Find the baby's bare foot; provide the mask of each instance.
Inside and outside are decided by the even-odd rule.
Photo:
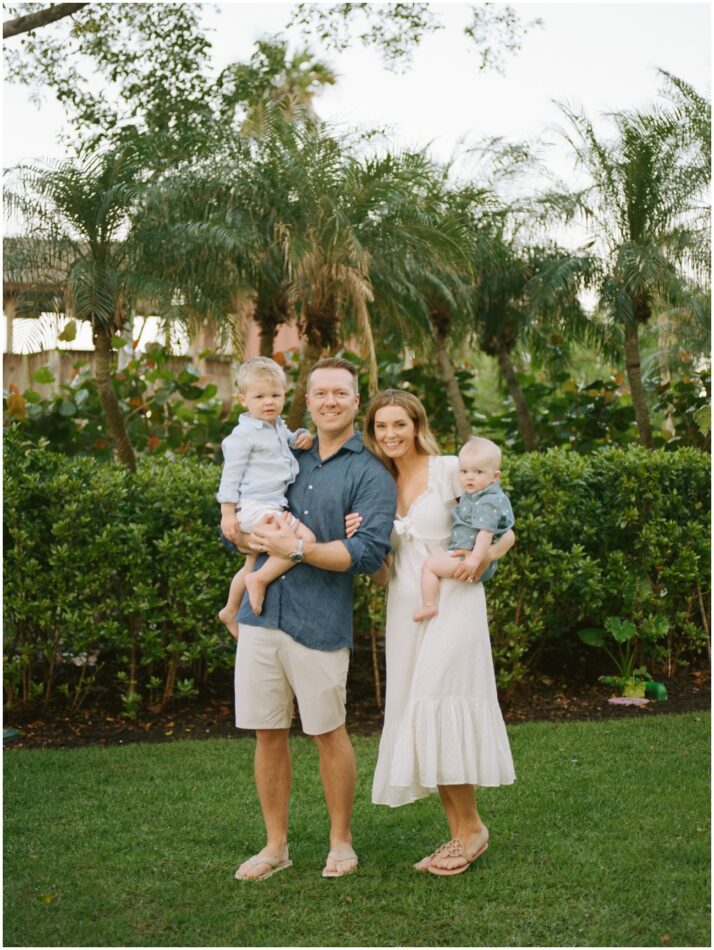
[[[231,634],[236,640],[238,639],[239,631],[236,611],[229,609],[228,605],[219,611],[218,616],[219,620],[226,626]]]
[[[424,605],[414,612],[413,617],[414,622],[418,622],[433,617],[437,614],[437,607],[434,605]]]
[[[245,583],[249,598],[252,610],[257,616],[261,613],[267,585],[258,577],[256,573],[251,573],[246,576]]]

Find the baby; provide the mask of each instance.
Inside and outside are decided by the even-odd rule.
[[[283,369],[271,358],[257,357],[242,364],[237,375],[239,399],[248,411],[240,416],[238,425],[222,443],[224,465],[217,498],[221,506],[221,531],[227,540],[235,544],[239,531],[250,532],[260,525],[268,523],[287,510],[286,488],[294,481],[300,467],[290,447],[307,450],[312,447],[313,437],[303,428],[291,434],[281,417],[287,383]],[[260,615],[267,585],[295,565],[289,560],[270,556],[258,571],[254,571],[256,555],[247,555],[244,567],[233,577],[227,602],[218,615],[234,637],[238,636],[237,614],[246,588],[254,612]],[[314,534],[291,515],[287,515],[295,534],[303,542],[316,540]]]
[[[459,454],[459,479],[464,492],[452,511],[454,523],[452,530],[449,551],[470,550],[470,554],[461,559],[447,552],[429,556],[422,567],[421,583],[422,605],[412,616],[415,623],[436,616],[440,579],[452,577],[460,563],[466,562],[475,568],[481,563],[490,545],[514,525],[514,520],[510,501],[499,485],[501,454],[499,447],[488,439],[474,437],[468,441]],[[481,581],[491,579],[498,565],[494,560],[481,577]]]

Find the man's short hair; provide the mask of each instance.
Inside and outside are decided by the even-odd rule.
[[[317,370],[324,369],[339,369],[347,371],[352,376],[355,393],[358,393],[358,371],[354,364],[344,358],[338,357],[328,357],[319,360],[312,366],[308,374],[306,382],[306,392],[309,392],[313,373]]]
[[[272,383],[280,386],[284,391],[287,387],[287,380],[284,372],[278,363],[268,357],[255,357],[241,364],[238,370],[236,380],[239,393],[245,393],[248,386],[259,382]]]

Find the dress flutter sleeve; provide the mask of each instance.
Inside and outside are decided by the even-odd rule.
[[[454,456],[437,456],[434,463],[434,487],[440,498],[446,503],[451,503],[463,493],[458,478],[458,458]]]

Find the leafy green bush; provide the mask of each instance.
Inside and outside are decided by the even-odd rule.
[[[177,373],[170,365],[170,356],[162,345],[151,344],[144,353],[138,353],[124,368],[114,374],[113,383],[133,447],[138,453],[153,456],[166,455],[171,458],[189,455],[214,461],[220,460],[220,442],[234,427],[241,409],[237,404],[226,415],[215,384],[202,381],[199,372],[190,363]],[[72,381],[60,385],[57,393],[44,399],[36,390],[30,389],[21,393],[14,387],[4,395],[5,426],[19,429],[24,438],[36,443],[43,438],[50,448],[68,455],[87,455],[109,461],[112,455],[96,384],[88,362],[80,360],[74,364]],[[51,384],[55,378],[47,365],[34,373],[34,383]]]
[[[550,374],[518,373],[518,380],[530,410],[534,429],[541,449],[567,445],[579,453],[591,452],[607,445],[629,445],[638,441],[633,407],[621,373],[584,383],[577,382],[566,371]],[[524,450],[515,407],[511,398],[506,396],[500,410],[487,414],[477,414],[475,418],[478,431],[519,452]],[[662,434],[655,432],[659,442],[663,441]]]
[[[689,445],[706,450],[710,449],[710,439],[711,369],[703,369],[698,372],[691,369],[680,377],[663,384],[658,389],[658,400],[655,406],[655,410],[666,412],[674,427],[675,433],[668,444],[668,448],[678,448],[683,445]]]
[[[194,457],[220,462],[220,442],[232,430],[242,409],[237,403],[227,414],[212,382],[207,384],[190,364],[177,373],[171,367],[171,357],[163,346],[152,343],[144,354],[138,352],[125,368],[115,374],[113,382],[133,447],[140,456]],[[567,446],[582,455],[610,445],[626,446],[638,443],[634,412],[622,372],[584,383],[563,372],[518,373],[518,380],[529,408],[540,448]],[[31,388],[21,393],[13,385],[4,395],[4,427],[19,429],[25,438],[36,443],[44,438],[52,449],[70,455],[87,455],[108,460],[113,456],[95,383],[88,362],[74,363],[74,377],[47,399]],[[710,371],[685,368],[680,377],[658,388],[653,418],[655,444],[672,450],[686,445],[709,450]],[[417,363],[405,369],[402,355],[382,348],[379,363],[379,388],[402,388],[420,398],[444,452],[456,452],[460,448],[453,411],[444,387],[430,364]],[[518,453],[524,451],[515,408],[510,395],[498,400],[492,410],[484,413],[475,375],[469,364],[455,366],[456,378],[475,431]],[[347,351],[344,355],[358,367],[362,405],[369,403],[369,375],[361,356]],[[285,367],[289,380],[288,405],[301,368],[301,353],[285,353]],[[35,372],[35,383],[50,384],[55,378],[47,365]],[[667,418],[671,429],[663,428]]]
[[[661,616],[670,621],[661,638],[645,640],[648,655],[637,658],[671,669],[680,661],[705,649],[711,621],[705,607],[709,602],[709,505],[710,457],[692,449],[650,451],[633,446],[625,450],[610,448],[582,456],[558,449],[507,458],[503,479],[504,488],[509,492],[515,512],[517,545],[500,566],[487,591],[495,658],[502,686],[518,682],[537,649],[545,642],[557,641],[563,649],[582,649],[575,635],[581,627],[602,627],[609,616],[632,620],[641,627]]]
[[[5,691],[8,704],[59,701],[77,709],[89,694],[121,696],[127,716],[144,706],[192,696],[215,670],[232,666],[232,642],[215,617],[240,560],[224,551],[217,538],[218,508],[214,500],[220,471],[215,465],[190,459],[143,459],[136,475],[87,457],[70,458],[23,441],[18,430],[8,430],[5,437],[5,646]],[[608,617],[618,617],[662,634],[643,638],[638,663],[674,665],[703,651],[708,643],[709,562],[709,457],[695,450],[656,451],[606,449],[584,456],[562,449],[508,458],[503,480],[515,506],[517,543],[486,588],[495,660],[500,686],[516,685],[546,645],[583,650],[577,634],[581,628],[603,626]],[[378,669],[374,635],[384,629],[384,595],[363,579],[357,581],[354,624],[359,651],[369,669]]]
[[[122,469],[88,458],[70,458],[22,442],[18,432],[5,432],[5,685],[8,702],[24,704],[42,698],[46,703],[63,695],[75,709],[83,702],[89,689],[110,688],[121,693],[127,713],[135,713],[142,701],[166,703],[175,695],[187,695],[217,667],[230,668],[232,656],[216,614],[240,559],[225,552],[217,539],[217,508],[215,497],[220,469],[192,461],[144,460],[135,478]]]

